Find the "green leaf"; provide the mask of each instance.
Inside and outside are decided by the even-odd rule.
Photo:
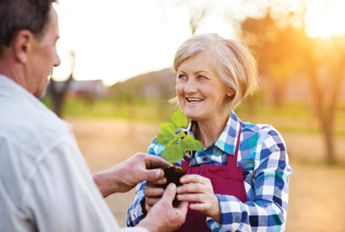
[[[188,125],[189,121],[188,119],[182,111],[182,110],[179,109],[177,110],[172,114],[171,118],[171,122],[179,128],[186,128]]]
[[[168,145],[171,146],[178,146],[178,143],[180,139],[178,135],[175,135],[174,138],[171,139]]]
[[[202,145],[200,141],[198,140],[193,141],[195,142],[195,150],[197,151],[202,149]]]
[[[182,137],[186,136],[186,132],[185,134],[184,132],[180,130],[178,134],[178,137],[182,138]]]
[[[181,159],[185,154],[180,148],[171,146],[166,146],[164,152],[162,153],[162,157],[165,157],[170,164],[174,163]]]
[[[156,143],[165,145],[168,144],[170,140],[164,135],[164,134],[160,133],[157,135],[156,142]]]
[[[176,110],[171,117],[171,123],[161,124],[161,133],[157,134],[156,143],[161,144],[165,146],[164,152],[162,153],[162,157],[165,157],[170,164],[177,162],[179,160],[185,156],[190,157],[190,155],[186,151],[196,150],[200,150],[202,147],[200,142],[194,139],[194,137],[190,135],[186,135],[181,129],[178,133],[178,128],[184,128],[188,126],[189,121],[188,119],[181,110]]]
[[[191,151],[200,150],[201,148],[201,143],[199,141],[195,140],[193,136],[191,135],[186,135],[182,141],[181,139],[180,145],[179,143],[180,148],[187,151]]]
[[[164,135],[170,134],[174,135],[176,133],[177,129],[177,128],[174,124],[170,123],[164,123],[166,124],[161,124],[160,126],[161,130]]]

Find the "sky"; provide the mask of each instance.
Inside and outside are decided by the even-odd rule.
[[[345,34],[345,0],[308,0],[307,3],[307,8],[308,6],[312,9],[306,12],[305,20],[307,25],[308,25],[307,30],[307,34],[313,37],[327,38],[331,35],[337,36],[341,36]]]
[[[61,60],[61,66],[54,69],[54,80],[65,80],[71,72],[71,59],[70,52],[74,51],[76,59],[74,76],[76,80],[95,79],[102,79],[105,85],[111,85],[118,81],[122,81],[140,74],[171,67],[176,50],[183,42],[191,36],[189,21],[190,9],[184,3],[174,4],[178,0],[64,0],[60,0],[55,7],[59,15],[60,33],[60,39],[58,43],[58,50]],[[257,16],[260,8],[264,3],[272,2],[276,0],[261,0],[251,4],[243,5],[241,0],[189,0],[184,2],[188,2],[197,9],[206,6],[209,10],[210,15],[201,25],[197,33],[217,33],[226,38],[236,38],[236,33],[230,22],[232,18],[241,19],[244,15]],[[343,0],[306,0],[309,10],[306,15],[306,21],[309,25],[308,32],[311,36],[324,37],[335,34],[345,34],[345,25],[339,22],[345,22],[345,5]],[[303,0],[290,0],[289,1],[299,3]],[[228,19],[226,23],[223,19]]]
[[[103,79],[105,84],[109,85],[139,74],[171,67],[176,50],[185,40],[191,36],[191,30],[188,25],[189,18],[186,8],[174,6],[168,8],[158,0],[128,0],[124,1],[114,0],[60,0],[56,8],[59,15],[60,37],[58,44],[58,50],[61,60],[61,66],[54,69],[54,79],[62,80],[69,76],[71,65],[70,50],[74,51],[76,59],[75,74],[75,79]],[[206,29],[205,32],[216,32],[225,37],[230,37],[231,29],[221,31],[222,23],[212,18],[211,22],[218,26]]]

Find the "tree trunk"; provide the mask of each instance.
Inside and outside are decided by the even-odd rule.
[[[68,87],[73,78],[73,74],[71,74],[68,79],[64,82],[63,86],[59,90],[56,86],[56,80],[55,82],[52,78],[49,86],[50,90],[49,90],[53,103],[53,110],[56,114],[57,116],[61,118],[63,113],[63,104],[67,93]]]
[[[338,103],[341,86],[342,81],[344,77],[345,55],[343,53],[334,63],[328,67],[329,71],[327,80],[330,85],[329,92],[327,92],[326,83],[320,83],[318,77],[318,70],[319,66],[312,56],[309,56],[310,66],[309,72],[311,83],[313,95],[314,95],[316,112],[319,120],[324,138],[326,149],[326,157],[328,162],[334,162],[335,160],[334,137],[334,121]]]
[[[334,162],[335,160],[335,156],[333,139],[333,125],[332,120],[329,120],[328,117],[323,118],[322,127],[324,138],[326,150],[326,156],[327,162]]]

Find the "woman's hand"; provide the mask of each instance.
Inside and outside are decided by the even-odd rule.
[[[145,213],[148,213],[151,208],[160,200],[164,192],[164,190],[161,186],[166,183],[167,179],[164,177],[154,181],[147,181],[146,185],[144,189],[145,200],[144,209]]]
[[[189,208],[198,211],[207,215],[215,219],[216,221],[221,222],[221,216],[219,203],[217,197],[215,196],[211,182],[208,178],[203,177],[199,175],[193,175],[186,175],[180,178],[180,182],[184,184],[176,189],[178,194],[176,198],[180,201],[187,201],[191,202]]]

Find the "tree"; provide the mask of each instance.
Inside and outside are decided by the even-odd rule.
[[[317,39],[311,39],[306,33],[304,22],[300,27],[294,27],[291,20],[285,20],[288,24],[282,25],[279,21],[286,17],[291,18],[297,16],[292,12],[273,18],[270,14],[270,9],[268,5],[267,15],[262,18],[247,18],[242,24],[242,31],[243,39],[260,54],[259,60],[261,63],[260,68],[260,72],[265,74],[266,78],[270,78],[270,81],[274,83],[280,83],[282,87],[287,85],[288,77],[301,72],[309,79],[310,87],[313,93],[312,98],[314,103],[313,108],[316,113],[325,142],[327,161],[335,161],[334,147],[333,143],[334,135],[334,120],[338,103],[341,84],[344,79],[345,63],[345,50],[344,37],[334,37],[327,40]],[[280,87],[274,91],[280,94],[284,92]],[[304,17],[304,12],[299,16],[303,21]],[[283,97],[275,94],[276,99]],[[282,102],[280,98],[278,104]]]
[[[241,31],[242,39],[256,54],[259,65],[260,76],[267,79],[272,87],[272,94],[271,99],[273,100],[273,104],[278,107],[283,105],[286,89],[291,75],[293,75],[296,70],[298,65],[295,58],[296,55],[294,47],[298,46],[296,38],[296,29],[291,25],[280,25],[273,19],[268,11],[265,17],[261,18],[253,18],[249,17],[244,20],[241,26]]]
[[[50,83],[48,87],[48,92],[52,100],[53,106],[53,111],[58,115],[56,116],[62,117],[63,113],[63,106],[65,99],[65,97],[68,91],[68,88],[70,84],[73,79],[73,76],[75,68],[75,55],[74,51],[70,51],[70,55],[72,59],[72,63],[71,72],[69,76],[66,81],[61,83],[61,85],[58,85],[58,81],[57,83],[53,78],[51,78]]]
[[[195,1],[191,0],[173,0],[170,2],[166,2],[160,1],[158,0],[158,2],[161,6],[163,10],[163,12],[166,7],[172,7],[166,5],[171,4],[176,7],[177,6],[182,6],[185,11],[186,9],[188,16],[187,14],[188,20],[188,24],[191,31],[191,34],[194,35],[198,29],[199,29],[203,22],[211,13],[212,7],[211,0],[202,1],[198,0]],[[167,15],[163,16],[164,17]]]
[[[304,51],[305,65],[304,70],[307,74],[309,78],[313,95],[314,102],[314,109],[324,136],[324,138],[326,149],[327,160],[331,162],[335,162],[335,154],[333,140],[334,142],[334,121],[339,100],[340,88],[345,76],[345,54],[344,37],[335,38],[335,37],[328,40],[316,39],[305,48]]]

